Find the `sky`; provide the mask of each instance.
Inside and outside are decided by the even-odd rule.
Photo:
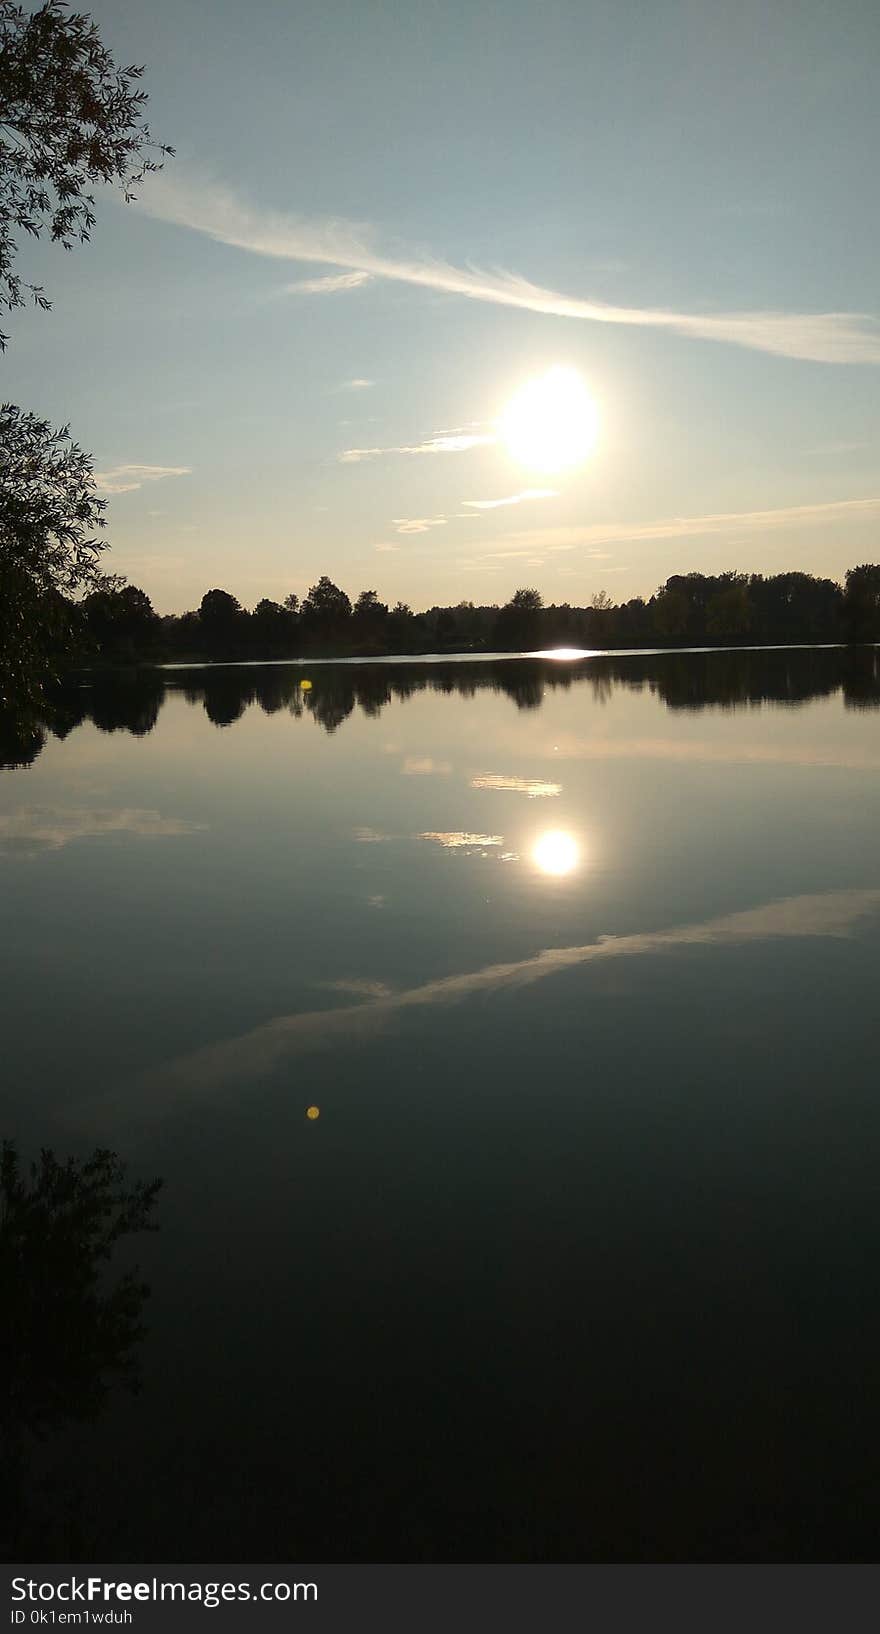
[[[133,206],[102,194],[91,244],[66,255],[54,246],[25,246],[18,270],[46,286],[54,311],[13,313],[2,396],[69,426],[94,459],[109,518],[106,566],[145,588],[161,613],[195,606],[216,585],[249,605],[304,593],[325,572],[353,596],[366,587],[413,605],[504,602],[521,585],[535,585],[548,603],[649,595],[673,572],[804,570],[841,579],[848,565],[880,559],[880,236],[875,167],[880,141],[877,0],[771,0],[606,0],[248,0],[99,0],[89,8],[117,62],[144,62],[152,132],[177,152]],[[596,443],[581,462],[555,472],[537,469],[503,437],[505,408],[526,383],[558,370],[576,371],[597,419]]]

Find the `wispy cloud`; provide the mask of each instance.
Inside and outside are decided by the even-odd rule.
[[[522,793],[531,798],[552,797],[561,795],[563,785],[538,779],[525,778],[500,774],[484,774],[471,779],[471,787],[475,789]]]
[[[405,535],[422,534],[428,532],[431,528],[446,524],[447,519],[443,517],[435,517],[431,518],[401,518],[393,519],[393,524],[398,534]]]
[[[880,498],[865,498],[763,510],[678,517],[652,521],[521,530],[507,536],[511,544],[549,552],[586,548],[595,560],[608,556],[591,546],[692,537],[762,534],[795,528],[880,519]],[[520,550],[504,549],[486,553],[493,559],[521,554]]]
[[[58,850],[77,840],[85,838],[102,838],[124,834],[146,837],[189,835],[198,831],[205,826],[185,819],[162,816],[158,811],[132,808],[114,809],[81,809],[42,807],[23,808],[0,817],[0,853],[29,853],[42,850]]]
[[[144,484],[169,478],[191,474],[191,467],[169,467],[138,464],[125,464],[105,472],[95,473],[94,480],[95,487],[102,493],[113,495],[140,489]]]
[[[364,377],[354,377],[341,382],[338,386],[334,388],[334,392],[359,392],[370,388],[376,383],[372,380]],[[353,422],[343,421],[342,424],[357,423]],[[366,423],[362,419],[360,423]]]
[[[398,546],[388,542],[381,542],[374,545],[374,549],[376,552],[383,553],[395,552],[399,550]]]
[[[408,776],[418,776],[449,775],[453,769],[449,761],[437,761],[430,757],[407,757],[401,767],[401,774]]]
[[[465,452],[475,447],[494,444],[498,439],[493,435],[462,431],[434,435],[417,444],[364,448],[353,448],[342,451],[338,456],[340,463],[356,463],[381,457],[398,455],[413,456]]]
[[[284,286],[284,292],[290,294],[301,294],[305,295],[343,292],[358,288],[371,281],[370,274],[362,270],[353,271],[293,281]]]
[[[469,265],[461,267],[426,254],[405,250],[386,254],[374,247],[369,227],[340,219],[316,220],[250,207],[228,190],[192,175],[188,178],[179,170],[150,178],[141,195],[142,207],[157,218],[199,231],[218,241],[267,257],[328,265],[490,303],[590,322],[660,329],[697,339],[718,341],[789,358],[840,364],[880,364],[880,326],[873,314],[836,312],[812,313],[777,311],[698,313],[626,307],[561,293],[506,271],[485,271]]]
[[[528,489],[515,494],[496,499],[484,500],[462,500],[462,504],[478,511],[482,511],[515,505],[526,501],[539,500],[558,496],[558,490],[542,489]]]
[[[394,994],[334,1008],[278,1016],[241,1035],[182,1054],[140,1079],[140,1109],[158,1117],[164,1112],[162,1091],[177,1102],[181,1093],[216,1095],[221,1088],[238,1085],[243,1079],[251,1087],[257,1075],[270,1072],[289,1056],[323,1049],[331,1038],[369,1039],[408,1011],[462,1003],[482,994],[519,990],[563,972],[610,960],[667,956],[682,948],[709,950],[728,947],[748,947],[752,942],[851,937],[862,922],[880,913],[880,889],[866,888],[790,897],[700,922],[622,935],[604,935],[584,945],[550,947],[520,959],[432,979]],[[126,1101],[126,1116],[130,1119],[135,1104],[130,1096]]]

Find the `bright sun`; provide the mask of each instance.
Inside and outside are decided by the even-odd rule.
[[[537,471],[554,472],[580,464],[594,449],[598,433],[598,410],[595,401],[577,372],[568,367],[555,367],[543,376],[527,382],[516,393],[504,409],[499,421],[499,434],[511,457],[523,466]]]

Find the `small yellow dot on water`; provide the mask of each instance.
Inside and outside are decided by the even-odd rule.
[[[299,685],[301,690],[306,691],[313,689],[311,680],[305,678],[300,680]]]
[[[306,1115],[309,1120],[316,1120],[320,1115],[320,1111],[319,1107],[315,1105],[312,1105],[307,1108]]]

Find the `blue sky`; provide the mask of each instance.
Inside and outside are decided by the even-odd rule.
[[[110,0],[90,7],[118,61],[144,61],[152,127],[178,154],[134,208],[102,198],[92,244],[70,255],[42,246],[24,250],[21,270],[45,283],[55,311],[15,315],[2,394],[70,425],[94,459],[110,504],[111,567],[143,585],[161,611],[193,606],[216,583],[246,602],[304,592],[325,571],[353,594],[366,586],[413,604],[504,600],[520,584],[537,584],[548,601],[649,594],[673,571],[806,569],[840,578],[848,564],[880,558],[880,344],[876,178],[880,12],[874,2],[752,4],[555,0],[393,5],[377,0],[150,0]],[[576,369],[596,400],[601,428],[594,454],[577,468],[549,478],[518,466],[494,434],[499,412],[522,384],[556,366]],[[484,507],[540,488],[553,494]]]

